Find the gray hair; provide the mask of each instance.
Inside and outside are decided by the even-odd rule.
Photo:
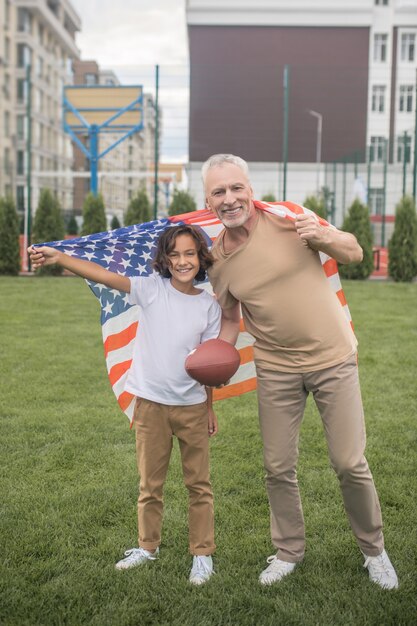
[[[249,180],[249,168],[247,162],[240,157],[230,154],[215,154],[208,158],[203,165],[201,170],[203,182],[204,187],[205,187],[208,170],[212,168],[221,166],[225,163],[230,163],[235,165],[241,169]]]

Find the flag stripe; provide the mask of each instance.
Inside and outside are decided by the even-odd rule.
[[[127,345],[136,337],[138,322],[134,322],[134,323],[124,330],[118,333],[111,335],[104,341],[104,345],[105,355],[107,356],[109,352],[116,350]]]

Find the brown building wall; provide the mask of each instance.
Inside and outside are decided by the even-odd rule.
[[[283,69],[287,63],[290,67],[289,112],[289,145],[288,160],[294,162],[314,162],[316,158],[317,120],[306,112],[308,108],[323,114],[322,162],[340,159],[359,151],[365,153],[366,135],[369,28],[357,28],[206,26],[189,26],[190,56],[190,130],[189,149],[191,161],[203,161],[212,153],[225,152],[237,153],[249,161],[281,161],[283,136]]]

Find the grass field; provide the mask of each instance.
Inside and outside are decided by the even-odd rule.
[[[127,548],[136,545],[136,512],[137,482],[133,432],[116,404],[106,377],[97,303],[82,280],[71,278],[0,278],[1,361],[1,579],[0,624],[5,625],[187,625],[406,625],[417,624],[416,441],[417,377],[417,286],[375,282],[344,284],[360,344],[360,369],[368,432],[367,455],[380,497],[385,525],[386,546],[400,578],[400,590],[388,593],[371,584],[344,514],[337,481],[329,466],[320,420],[313,404],[309,402],[301,434],[299,477],[306,521],[307,551],[304,562],[281,584],[262,589],[256,580],[273,550],[269,538],[268,507],[264,484],[255,394],[216,404],[221,431],[211,444],[211,460],[216,512],[216,576],[203,588],[191,588],[187,581],[191,560],[187,552],[187,495],[182,483],[177,446],[174,452],[165,492],[165,520],[160,559],[149,566],[124,572],[115,571],[114,564]]]

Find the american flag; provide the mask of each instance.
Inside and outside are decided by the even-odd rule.
[[[111,271],[127,276],[149,276],[152,272],[152,263],[159,235],[168,227],[184,223],[199,226],[204,232],[209,243],[214,241],[224,226],[208,209],[202,210],[150,222],[77,238],[41,244],[54,247],[68,255],[92,261]],[[132,423],[135,398],[123,389],[132,360],[134,343],[138,324],[138,306],[128,304],[127,294],[100,284],[87,281],[94,294],[100,302],[102,335],[107,369],[110,382],[120,407]],[[241,320],[240,332],[236,346],[240,352],[241,360],[240,368],[227,386],[214,391],[214,400],[237,396],[256,389],[256,377],[253,356],[253,337],[247,333]],[[308,209],[290,202],[270,203],[255,201],[255,207],[275,214],[281,218],[294,220],[298,213],[313,213]],[[341,286],[336,262],[326,255],[320,253],[323,268],[351,324],[351,318]],[[207,281],[198,285],[212,293],[211,284]],[[331,226],[324,220],[317,218],[323,226]]]

